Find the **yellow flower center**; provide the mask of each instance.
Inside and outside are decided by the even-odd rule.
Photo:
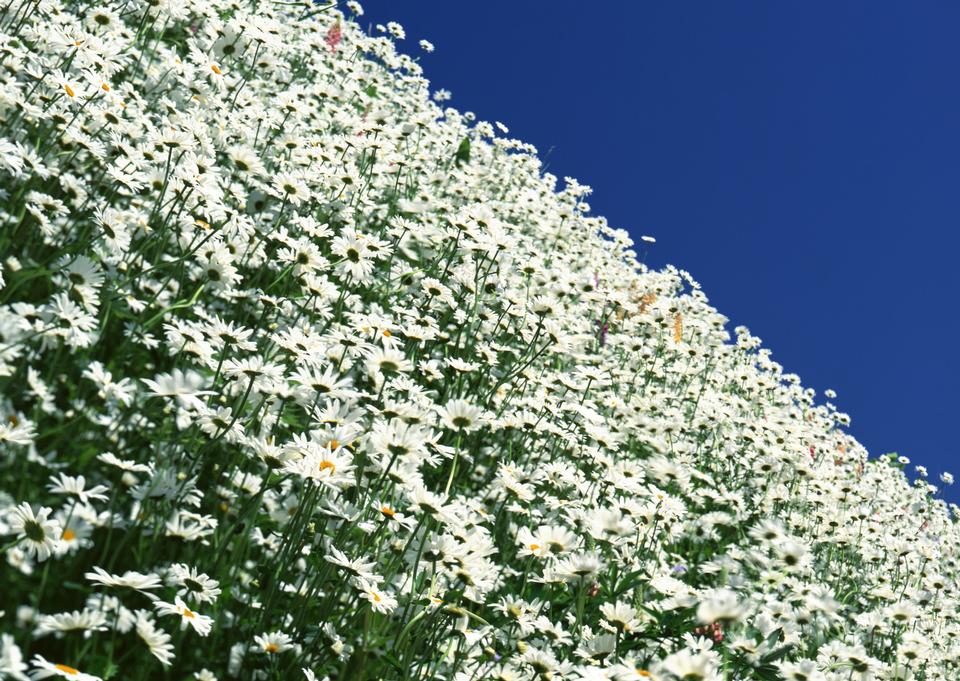
[[[331,451],[336,449],[340,447],[340,443],[338,439],[334,439],[329,442],[329,447]]]
[[[383,336],[387,337],[391,337],[392,335],[392,333],[388,330],[384,330],[383,332]]]
[[[536,550],[540,549],[540,545],[535,543],[529,545],[529,549],[532,551],[536,551]]]
[[[67,95],[72,98],[76,96],[74,91],[69,84],[64,84],[64,88],[66,92]]]
[[[396,512],[388,506],[385,505],[380,508],[381,513],[389,517],[394,517]]]
[[[111,89],[108,83],[103,83],[100,88],[106,92],[110,92]]]
[[[194,619],[197,615],[192,611],[187,608],[188,607],[183,607],[182,612],[183,617],[191,619]]]
[[[58,663],[54,665],[55,668],[64,673],[72,676],[74,675],[78,675],[80,672],[76,669],[69,666]]]
[[[63,530],[61,539],[64,541],[73,541],[76,537],[76,533],[71,529],[68,528]]]
[[[279,646],[274,643],[267,643],[264,647],[265,652],[272,654],[279,652]]]
[[[319,467],[321,472],[328,469],[330,470],[331,474],[335,472],[337,466],[333,462],[325,460],[320,462]]]
[[[214,64],[213,63],[210,67],[214,74],[220,75],[223,73],[222,72],[218,65]]]

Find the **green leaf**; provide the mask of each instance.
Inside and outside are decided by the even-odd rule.
[[[100,676],[104,679],[110,679],[114,677],[119,671],[119,667],[111,660],[109,660],[107,666]]]
[[[782,628],[777,628],[770,633],[767,637],[765,641],[765,647],[771,648],[777,643],[781,640],[782,634]]]
[[[787,644],[762,657],[760,661],[763,664],[768,664],[784,658],[793,648],[795,644]]]
[[[782,678],[777,668],[771,665],[764,665],[754,670],[754,677],[763,681],[780,681]]]
[[[459,145],[455,155],[455,158],[458,166],[462,162],[470,162],[470,157],[471,145],[468,137],[465,137]]]

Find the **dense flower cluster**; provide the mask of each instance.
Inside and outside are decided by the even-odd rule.
[[[0,677],[90,679],[617,679],[786,679],[794,681],[960,678],[957,531],[950,511],[927,482],[909,483],[895,457],[871,458],[843,429],[849,419],[782,370],[744,327],[732,338],[692,277],[672,266],[655,272],[638,263],[628,235],[589,213],[588,187],[544,173],[532,147],[505,136],[509,131],[442,106],[448,93],[432,98],[416,60],[394,50],[405,31],[393,23],[368,36],[355,21],[360,5],[226,0],[0,0],[0,531],[3,547]]]

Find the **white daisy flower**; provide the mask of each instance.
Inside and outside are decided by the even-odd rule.
[[[159,600],[154,603],[154,607],[160,615],[175,615],[181,617],[181,629],[185,629],[188,625],[201,636],[204,637],[210,633],[214,622],[212,618],[198,613],[192,610],[177,596],[173,604]]]
[[[18,535],[17,545],[29,555],[34,555],[39,562],[44,561],[51,556],[57,547],[62,530],[58,522],[49,518],[53,510],[48,507],[42,507],[35,515],[29,503],[24,502],[10,510],[10,516],[8,520],[10,532]]]

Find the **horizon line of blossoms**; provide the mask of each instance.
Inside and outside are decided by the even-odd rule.
[[[908,481],[902,456],[871,457],[844,429],[850,418],[783,369],[744,326],[731,333],[690,274],[671,265],[657,272],[638,262],[629,234],[590,214],[589,187],[545,173],[533,147],[507,136],[507,128],[443,106],[450,93],[431,93],[416,59],[395,50],[405,31],[393,22],[370,36],[358,27],[361,5],[284,1],[0,0],[0,541],[5,599],[0,614],[0,679],[248,679],[657,680],[922,681],[960,678],[956,513],[926,480]]]

